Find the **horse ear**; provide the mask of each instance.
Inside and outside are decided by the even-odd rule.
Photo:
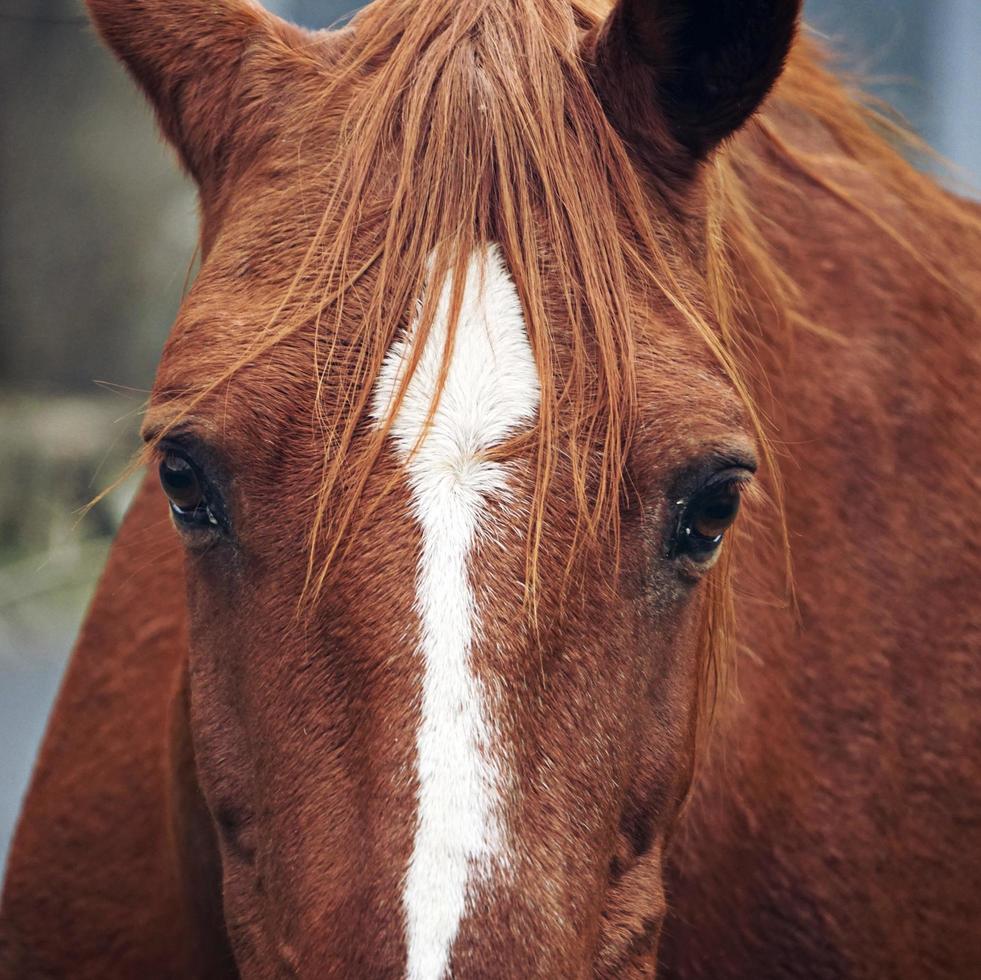
[[[759,106],[781,73],[795,34],[802,0],[620,0],[590,41],[587,56],[596,89],[614,125],[642,157],[665,159],[682,170],[708,155],[721,141],[738,129]]]
[[[301,30],[279,20],[249,0],[85,0],[101,36],[121,60],[153,104],[165,136],[176,147],[187,170],[202,186],[221,172],[234,131],[236,100],[246,95],[249,51]]]

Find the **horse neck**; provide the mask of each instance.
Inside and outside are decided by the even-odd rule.
[[[740,136],[735,160],[751,161],[751,174],[742,180],[766,261],[778,267],[793,296],[777,296],[759,272],[759,255],[744,263],[737,254],[736,275],[745,285],[749,308],[736,329],[749,340],[757,367],[757,393],[764,408],[776,418],[778,430],[800,427],[800,395],[825,403],[841,394],[843,381],[866,382],[870,408],[881,408],[874,421],[879,432],[896,435],[916,412],[943,410],[957,398],[950,381],[962,376],[975,344],[981,291],[981,275],[975,258],[981,245],[981,206],[932,188],[930,194],[914,195],[895,183],[875,161],[863,163],[846,153],[820,122],[797,109],[787,114],[778,103],[772,115]],[[930,395],[930,404],[896,404],[895,394],[907,388]],[[911,183],[925,180],[909,172]],[[973,425],[964,437],[975,440]]]

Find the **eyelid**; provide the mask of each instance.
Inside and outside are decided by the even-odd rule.
[[[220,448],[204,437],[195,429],[189,427],[182,426],[153,435],[155,440],[149,444],[155,454],[164,454],[171,452],[185,457],[212,483],[219,482],[227,477],[227,469],[224,456]]]
[[[219,441],[221,429],[210,416],[179,408],[178,404],[165,403],[161,405],[152,405],[146,413],[141,428],[141,437],[145,444],[151,445],[169,438],[174,440],[205,444]]]
[[[194,434],[178,432],[168,432],[151,447],[158,466],[168,454],[179,456],[187,461],[194,469],[200,481],[210,514],[213,518],[215,527],[228,537],[233,533],[231,517],[221,485],[223,472],[220,460],[215,458],[215,451]]]
[[[689,491],[683,495],[678,495],[675,500],[675,505],[682,508],[686,506],[695,498],[701,494],[714,488],[731,483],[738,485],[740,493],[750,486],[754,484],[754,471],[742,465],[737,465],[715,472],[707,478],[693,485]]]
[[[711,477],[695,491],[696,494],[722,485],[735,484],[742,488],[753,482],[754,473],[744,467],[733,467],[717,473]]]

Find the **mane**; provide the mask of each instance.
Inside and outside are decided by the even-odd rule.
[[[387,427],[382,427],[352,473],[350,449],[383,359],[420,295],[427,297],[416,317],[414,352],[389,415],[394,418],[433,322],[436,298],[447,275],[454,284],[443,363],[448,368],[467,257],[487,240],[499,242],[521,300],[541,382],[534,497],[527,529],[526,599],[533,614],[538,590],[538,561],[548,494],[561,459],[571,470],[578,524],[566,562],[567,576],[596,544],[618,544],[623,475],[636,415],[635,350],[649,324],[635,313],[669,304],[709,346],[739,390],[762,435],[753,400],[736,361],[712,323],[712,311],[699,307],[684,284],[684,264],[662,230],[672,224],[646,190],[624,145],[607,120],[580,57],[583,34],[600,21],[596,10],[564,0],[484,0],[470,4],[385,0],[363,10],[354,21],[354,43],[333,71],[322,101],[341,91],[353,94],[328,172],[338,175],[314,243],[320,265],[302,268],[292,288],[304,291],[294,316],[275,326],[273,335],[286,336],[310,320],[312,303],[319,326],[329,338],[344,334],[345,296],[370,269],[373,282],[354,355],[329,343],[317,371],[346,377],[346,420],[320,415],[329,457],[312,534],[308,586],[318,592],[339,549],[349,543],[363,488],[385,442]],[[346,490],[342,511],[325,520],[343,470]],[[546,309],[547,281],[563,288],[560,309]],[[386,221],[367,225],[365,201],[386,211]],[[326,560],[317,546],[320,537],[328,542]]]
[[[450,324],[460,311],[467,259],[482,243],[499,242],[521,300],[541,382],[540,414],[534,432],[534,493],[527,524],[526,600],[534,621],[547,498],[560,466],[571,470],[578,526],[565,565],[568,578],[599,543],[617,550],[624,473],[637,411],[634,352],[656,321],[637,317],[637,309],[671,310],[707,345],[741,397],[761,439],[776,511],[783,512],[779,476],[758,400],[766,381],[755,376],[746,316],[749,304],[738,283],[748,274],[789,328],[822,329],[804,318],[793,282],[769,253],[753,204],[752,183],[771,166],[755,145],[761,140],[797,171],[861,209],[821,173],[820,162],[786,144],[768,113],[750,123],[756,138],[733,140],[706,165],[707,216],[704,241],[695,244],[707,274],[707,306],[693,299],[676,249],[663,230],[675,222],[644,185],[623,143],[605,116],[579,55],[583,33],[598,23],[607,5],[583,0],[380,0],[357,15],[350,43],[327,74],[315,111],[346,104],[333,152],[320,173],[328,185],[322,219],[296,276],[248,351],[194,399],[195,403],[273,347],[314,324],[318,416],[325,459],[310,540],[306,594],[316,594],[370,512],[362,498],[370,474],[384,449],[388,426],[371,433],[366,450],[354,450],[383,360],[422,295],[412,356],[389,416],[394,417],[434,320],[440,284],[452,276]],[[810,43],[800,42],[774,98],[817,119],[843,149],[919,209],[954,217],[955,205],[934,182],[917,172],[888,141],[898,130],[860,105],[824,67]],[[731,598],[725,561],[711,575],[704,622],[704,688],[711,696],[720,686],[731,619]],[[548,308],[546,282],[561,288],[560,309]],[[340,413],[322,397],[326,387],[339,385]],[[451,325],[444,353],[444,378],[455,339]],[[351,339],[350,316],[356,295],[358,335]],[[912,247],[894,232],[898,247]]]

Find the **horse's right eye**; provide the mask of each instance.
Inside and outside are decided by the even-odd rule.
[[[712,481],[684,502],[671,552],[676,557],[684,555],[703,563],[710,559],[718,549],[726,532],[734,522],[739,512],[742,488],[747,481],[748,474],[730,472]]]
[[[175,452],[167,452],[160,463],[159,472],[161,485],[170,503],[171,510],[176,520],[185,525],[210,526],[217,526],[218,522],[209,503],[204,480],[199,470],[189,459]]]

